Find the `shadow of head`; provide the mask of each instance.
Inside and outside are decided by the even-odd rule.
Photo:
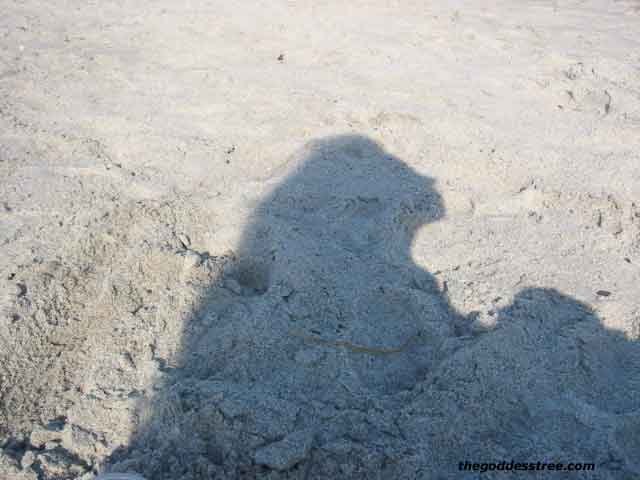
[[[327,248],[340,248],[354,255],[364,257],[389,256],[408,261],[411,243],[419,227],[443,218],[446,210],[432,178],[420,174],[372,140],[361,135],[340,135],[310,142],[289,163],[292,171],[256,208],[238,250],[240,262],[236,278],[244,288],[257,294],[264,293],[269,283],[271,265],[275,260],[274,251],[298,252],[304,244],[308,254],[314,249]]]
[[[499,311],[499,319],[517,319],[527,324],[530,329],[538,329],[541,333],[555,331],[562,328],[569,327],[584,320],[597,318],[594,311],[587,305],[554,289],[548,288],[526,288],[517,294],[510,305]]]

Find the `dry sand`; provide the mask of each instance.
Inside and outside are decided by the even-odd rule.
[[[3,2],[0,17],[0,416],[0,478],[12,480],[93,479],[99,472],[137,472],[150,480],[241,479],[405,479],[550,478],[550,472],[519,473],[459,472],[458,462],[590,462],[596,470],[582,474],[554,473],[553,478],[630,479],[640,475],[640,10],[638,1],[522,2],[285,2],[156,1],[46,2]]]

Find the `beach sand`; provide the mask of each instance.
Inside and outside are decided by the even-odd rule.
[[[48,2],[4,2],[0,26],[0,478],[15,480],[91,480],[103,472],[132,472],[151,480],[242,479],[387,479],[564,478],[629,479],[640,474],[640,6],[637,1],[525,2],[289,2],[156,1]],[[534,472],[483,472],[463,463],[536,463]],[[584,463],[594,470],[550,473],[539,464]]]

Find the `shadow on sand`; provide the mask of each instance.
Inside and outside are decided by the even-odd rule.
[[[459,460],[594,461],[601,479],[638,471],[631,452],[638,446],[640,367],[638,344],[604,329],[588,306],[550,289],[528,289],[519,293],[510,306],[497,312],[498,326],[490,332],[472,333],[471,319],[456,311],[433,275],[413,262],[410,249],[417,230],[445,217],[445,207],[432,179],[421,175],[362,136],[338,136],[310,143],[292,173],[258,205],[233,257],[204,259],[219,266],[220,275],[183,329],[181,357],[150,404],[140,408],[150,413],[128,447],[115,453],[108,464],[113,471],[137,471],[149,479],[248,478],[476,478],[477,474],[457,471]]]

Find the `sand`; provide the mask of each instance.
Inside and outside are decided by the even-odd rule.
[[[0,370],[0,479],[23,480],[91,480],[101,473],[138,473],[148,480],[243,479],[386,479],[567,478],[628,479],[640,475],[640,48],[640,4],[634,1],[530,2],[232,2],[5,2],[0,19]],[[595,470],[585,472],[461,472],[459,463],[511,462],[592,463]]]

